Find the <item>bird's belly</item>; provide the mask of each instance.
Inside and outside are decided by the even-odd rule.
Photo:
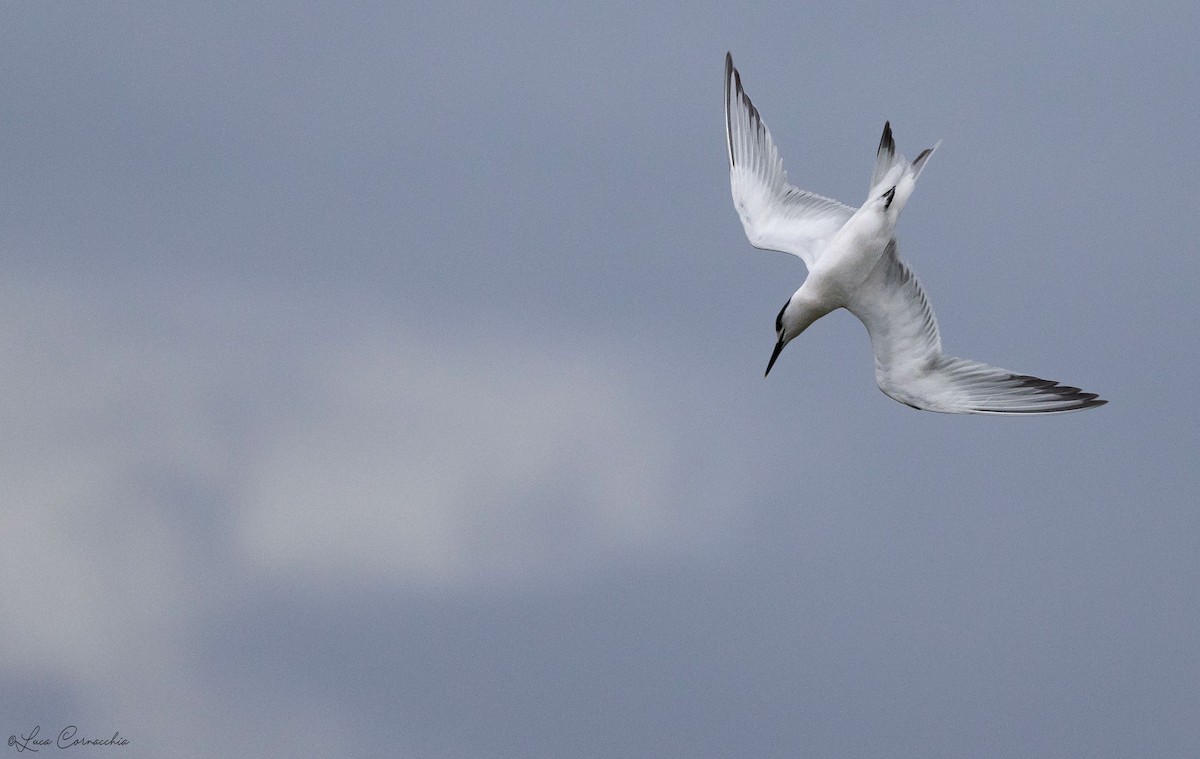
[[[867,245],[828,250],[817,263],[809,277],[815,278],[819,290],[832,307],[842,307],[866,279],[877,264],[886,248],[886,244],[881,245]]]

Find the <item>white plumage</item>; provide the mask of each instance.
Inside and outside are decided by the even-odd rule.
[[[866,325],[874,352],[877,384],[886,395],[915,408],[950,413],[1040,414],[1075,411],[1105,404],[1095,393],[944,354],[934,313],[918,281],[898,256],[894,233],[896,222],[936,144],[910,162],[896,152],[889,123],[884,128],[866,202],[858,209],[790,185],[781,159],[764,122],[743,89],[738,71],[727,53],[725,77],[725,113],[732,198],[748,239],[754,247],[791,253],[802,259],[810,272],[802,287],[788,300],[776,320],[777,342],[767,369],[768,374],[784,346],[822,316],[838,308],[847,308]]]

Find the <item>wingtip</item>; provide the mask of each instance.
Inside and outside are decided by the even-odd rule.
[[[734,149],[731,119],[732,101],[734,96],[732,90],[737,73],[733,65],[731,53],[727,51],[725,65],[724,88],[724,103],[727,143],[727,153],[730,169],[736,165]],[[740,81],[737,86],[740,91]]]
[[[727,62],[725,86],[726,94],[725,98],[726,126],[728,141],[729,163],[731,168],[737,165],[734,146],[733,110],[738,110],[739,130],[749,128],[751,131],[762,128],[761,119],[757,109],[745,93],[740,78],[740,72],[733,66],[731,54],[727,52]]]
[[[1050,401],[1041,401],[1049,407],[1042,408],[1040,403],[1023,408],[1005,409],[990,407],[982,407],[972,410],[978,413],[985,413],[1015,415],[1045,415],[1065,413],[1095,408],[1107,404],[1107,400],[1099,398],[1098,394],[1083,391],[1079,388],[1029,375],[1013,373],[1008,376],[1009,380],[1020,387],[1036,391],[1041,398],[1050,398]]]
[[[731,52],[727,52],[725,60],[725,79],[727,96],[731,89],[735,84],[740,91],[740,77],[738,72],[733,63]]]

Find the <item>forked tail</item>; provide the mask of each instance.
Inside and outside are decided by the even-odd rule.
[[[916,181],[929,158],[941,143],[941,140],[933,146],[922,151],[910,164],[902,154],[897,153],[889,121],[885,123],[877,152],[875,165],[870,183],[868,199],[874,199],[895,188],[894,196],[888,201],[888,208],[894,208],[897,213],[903,208],[914,188]]]

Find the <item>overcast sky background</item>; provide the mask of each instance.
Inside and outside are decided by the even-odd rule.
[[[696,5],[495,4],[6,4],[0,7],[0,399],[0,736],[77,725],[82,735],[131,739],[105,756],[554,757],[682,756],[1195,757],[1200,749],[1200,427],[1198,73],[1196,3],[720,3]],[[901,251],[930,292],[948,351],[1100,392],[1111,404],[1082,414],[1016,419],[919,414],[876,390],[866,330],[844,311],[824,319],[788,348],[765,381],[775,313],[805,276],[798,259],[750,249],[730,201],[722,119],[722,66],[730,49],[797,185],[858,205],[885,118],[908,156],[943,138],[899,226]]]

